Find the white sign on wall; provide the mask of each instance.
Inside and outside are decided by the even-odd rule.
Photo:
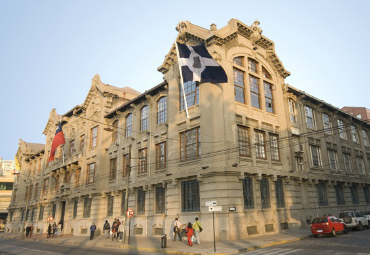
[[[214,211],[212,212],[217,211],[222,211],[222,206],[212,206],[214,207],[209,207],[209,211]]]
[[[217,201],[208,201],[204,204],[209,207],[210,206],[216,206],[217,205]]]

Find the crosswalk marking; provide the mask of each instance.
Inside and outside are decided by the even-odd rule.
[[[268,250],[265,249],[257,250],[250,252],[244,253],[247,255],[256,255],[260,254],[267,255],[274,255],[278,254],[279,255],[283,255],[292,253],[297,252],[303,250],[301,249],[289,249],[279,248],[276,248]]]
[[[61,253],[57,253],[46,251],[39,250],[35,249],[25,248],[16,246],[6,245],[1,245],[3,246],[1,247],[6,249],[2,249],[5,251],[11,248],[12,248],[12,252],[13,254],[17,254],[16,250],[20,250],[21,254],[24,255],[28,254],[30,252],[40,252],[44,254],[47,253],[47,254],[62,255]],[[7,247],[9,248],[6,248]]]

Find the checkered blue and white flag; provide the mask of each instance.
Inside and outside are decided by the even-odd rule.
[[[179,55],[178,57],[179,65],[181,66],[183,81],[184,83],[188,81],[208,82],[215,83],[226,83],[228,80],[227,76],[224,70],[211,56],[207,50],[204,44],[202,44],[195,46],[191,46],[179,43],[177,43],[178,51]]]

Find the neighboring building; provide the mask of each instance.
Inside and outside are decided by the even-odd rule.
[[[341,108],[341,110],[354,116],[362,120],[370,122],[370,110],[364,107],[350,107],[344,106],[346,107]]]
[[[4,224],[8,215],[8,207],[10,203],[12,194],[14,178],[13,174],[15,168],[14,164],[14,160],[3,160],[0,156],[0,232],[2,232],[5,225]]]
[[[78,235],[88,235],[88,228],[93,220],[100,230],[105,220],[122,219],[126,213],[127,207],[133,209],[135,214],[131,221],[131,234],[145,236],[167,234],[172,235],[172,223],[177,216],[182,223],[193,222],[195,217],[199,217],[205,229],[202,234],[203,240],[213,240],[212,217],[206,202],[216,201],[223,211],[216,213],[216,239],[231,240],[277,232],[287,228],[307,227],[311,218],[324,214],[339,214],[340,210],[350,208],[365,209],[370,206],[369,185],[370,162],[369,141],[370,125],[286,84],[284,80],[289,74],[277,56],[273,42],[261,34],[258,21],[248,26],[233,18],[228,25],[218,30],[213,23],[210,30],[196,26],[187,21],[179,24],[177,41],[193,45],[205,43],[211,55],[222,65],[229,77],[229,83],[217,84],[188,82],[184,84],[190,117],[186,117],[179,77],[175,45],[172,46],[158,70],[164,74],[164,82],[141,94],[127,87],[122,89],[102,83],[98,75],[93,78],[92,85],[84,103],[61,115],[52,110],[45,129],[46,143],[43,150],[48,155],[58,119],[62,120],[66,144],[58,149],[55,162],[48,163],[43,151],[24,156],[21,147],[17,155],[18,160],[23,154],[20,182],[13,189],[19,194],[14,198],[8,212],[14,216],[7,226],[9,231],[22,231],[23,224],[33,222],[38,233],[46,233],[46,219],[51,216],[63,224],[63,232]],[[341,137],[347,134],[347,140]]]

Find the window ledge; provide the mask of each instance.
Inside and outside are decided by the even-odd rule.
[[[200,158],[196,158],[198,159],[193,159],[180,162],[179,166],[182,167],[182,166],[186,166],[194,164],[197,164],[201,162]]]

